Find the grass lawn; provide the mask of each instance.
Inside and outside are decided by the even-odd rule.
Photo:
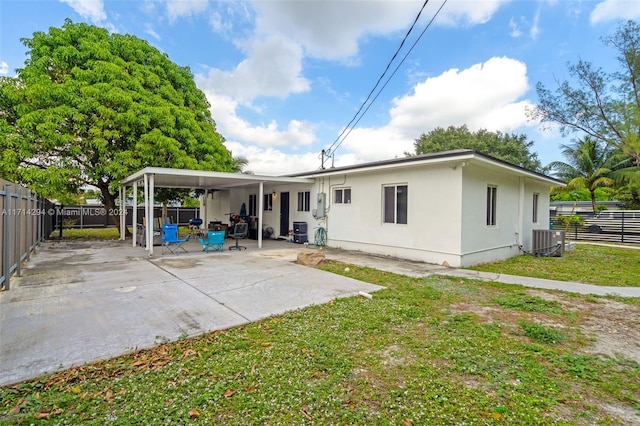
[[[607,305],[639,315],[640,308],[635,300],[531,291],[522,287],[441,277],[412,278],[357,266],[332,263],[323,269],[387,287],[370,298],[356,297],[335,300],[330,303],[284,314],[244,326],[171,343],[0,389],[0,424],[21,424],[102,424],[365,425],[478,425],[621,424],[622,419],[636,419],[640,406],[640,364],[628,356],[599,356],[592,353],[593,338],[582,330],[593,313],[602,313]]]
[[[567,281],[573,281],[599,285],[640,287],[640,250],[584,244],[577,244],[576,250],[567,252],[561,257],[536,257],[525,255],[511,258],[503,261],[479,265],[469,268],[474,270]]]
[[[98,240],[117,240],[119,237],[119,230],[113,226],[109,228],[86,228],[82,229],[76,228],[69,228],[63,229],[62,238],[64,240],[76,240],[80,239],[85,240],[85,239]],[[50,235],[50,239],[59,239],[59,230],[54,230]]]

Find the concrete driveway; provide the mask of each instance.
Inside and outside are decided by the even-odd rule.
[[[45,242],[22,270],[22,276],[12,278],[10,291],[0,292],[0,385],[7,385],[72,366],[121,355],[137,348],[147,348],[159,343],[240,325],[311,305],[325,303],[332,299],[377,291],[380,287],[293,263],[301,246],[279,241],[266,241],[263,249],[258,250],[253,241],[247,241],[248,250],[201,253],[198,243],[190,243],[187,254],[148,257],[144,249],[131,247],[131,242]]]

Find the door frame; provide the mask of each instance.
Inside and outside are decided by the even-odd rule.
[[[290,206],[289,197],[289,191],[285,192],[280,192],[279,197],[280,195],[280,231],[279,236],[288,236],[289,228],[290,230],[289,223]]]

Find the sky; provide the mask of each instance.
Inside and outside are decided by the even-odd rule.
[[[23,65],[28,51],[20,40],[62,25],[66,18],[106,28],[112,32],[134,35],[149,42],[178,65],[189,67],[199,88],[206,94],[217,128],[233,156],[248,159],[247,171],[265,175],[281,175],[320,169],[322,149],[334,154],[324,165],[342,166],[396,158],[414,151],[414,140],[434,129],[465,125],[472,131],[483,129],[527,135],[543,165],[561,159],[560,144],[568,144],[582,135],[561,136],[556,126],[528,120],[526,110],[538,104],[536,85],[540,83],[554,91],[559,81],[570,79],[568,65],[584,59],[609,72],[619,69],[615,51],[602,42],[602,37],[611,36],[624,20],[640,20],[640,0],[428,0],[395,0],[256,0],[252,1],[172,0],[4,0],[0,1],[0,75],[13,76]]]

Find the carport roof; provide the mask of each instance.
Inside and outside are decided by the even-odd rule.
[[[310,184],[314,182],[313,178],[268,176],[237,173],[232,173],[208,171],[152,167],[147,167],[121,180],[122,186],[131,186],[134,182],[138,182],[144,179],[144,175],[154,175],[154,187],[196,189],[196,188],[221,190],[242,187],[248,187],[258,185],[259,183],[284,184],[297,183],[306,184]]]

